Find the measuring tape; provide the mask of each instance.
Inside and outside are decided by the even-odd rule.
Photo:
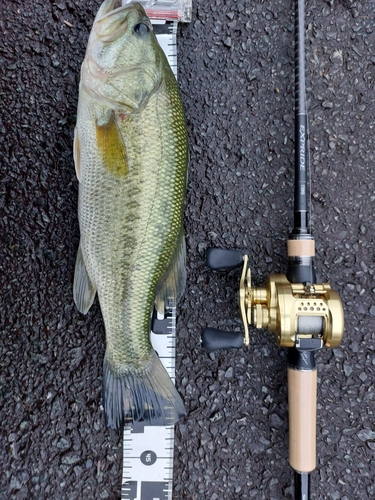
[[[151,20],[153,26],[153,30],[158,40],[159,44],[163,50],[168,60],[170,66],[176,78],[177,78],[177,45],[176,41],[177,27],[177,21],[163,21]]]

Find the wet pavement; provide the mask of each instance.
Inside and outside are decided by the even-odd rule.
[[[179,26],[179,80],[187,118],[191,150],[191,160],[185,220],[188,255],[188,285],[178,312],[177,384],[189,414],[176,428],[174,499],[179,500],[293,499],[292,472],[288,465],[286,354],[266,331],[252,331],[250,348],[206,354],[200,347],[200,331],[207,325],[229,330],[241,328],[236,302],[239,272],[221,273],[209,271],[204,264],[205,250],[213,245],[248,252],[255,285],[262,285],[270,273],[286,272],[286,238],[292,224],[293,192],[293,85],[293,14],[291,1],[194,1],[192,23]],[[77,313],[72,298],[72,283],[79,233],[76,214],[77,188],[72,152],[80,66],[99,1],[60,0],[0,0],[0,97],[0,209],[1,213],[0,278],[0,422],[0,499],[118,499],[121,485],[121,441],[104,426],[101,389],[104,330],[97,300],[87,317]],[[318,377],[317,469],[313,474],[313,499],[374,499],[375,451],[375,328],[374,229],[375,1],[307,0],[307,88],[311,146],[313,230],[317,245],[316,269],[322,281],[328,281],[342,298],[346,320],[345,337],[339,349],[323,349],[317,357]]]

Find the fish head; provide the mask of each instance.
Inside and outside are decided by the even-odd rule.
[[[81,81],[86,90],[94,97],[109,104],[113,108],[121,108],[130,113],[144,108],[150,97],[160,86],[163,80],[163,69],[167,62],[163,52],[158,43],[153,31],[152,25],[143,8],[139,3],[134,3],[123,5],[121,0],[105,0],[101,6],[95,19],[88,43],[85,59],[82,66]]]

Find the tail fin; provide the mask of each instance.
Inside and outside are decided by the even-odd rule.
[[[122,374],[117,374],[111,368],[106,355],[104,361],[103,388],[103,397],[106,422],[108,427],[122,432],[125,421],[143,421],[148,425],[170,425],[178,421],[180,417],[185,416],[186,412],[182,400],[160,360],[153,350],[152,357],[144,371],[134,372],[129,371]]]

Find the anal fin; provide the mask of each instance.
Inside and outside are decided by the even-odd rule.
[[[96,292],[96,289],[92,283],[88,275],[81,248],[81,243],[78,249],[75,270],[73,289],[73,293],[74,301],[79,311],[84,314],[87,314],[94,300]]]

